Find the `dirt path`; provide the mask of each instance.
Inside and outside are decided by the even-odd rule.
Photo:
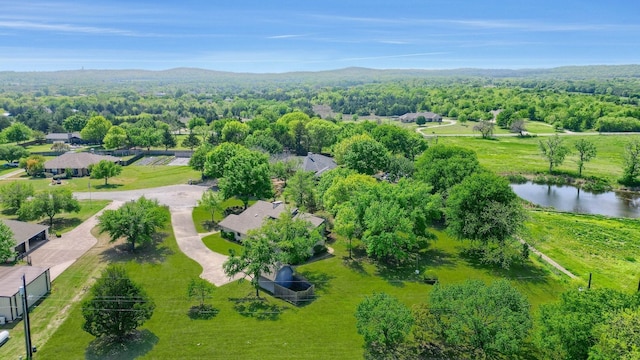
[[[539,256],[546,262],[561,272],[573,279],[579,278],[577,276],[573,274],[565,268],[555,261],[543,253],[538,250],[534,247],[527,243],[522,238],[518,237],[518,239],[522,244],[526,244],[528,245],[531,252]]]

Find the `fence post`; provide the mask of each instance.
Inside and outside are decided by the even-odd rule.
[[[588,289],[590,289],[592,278],[592,273],[589,274]]]

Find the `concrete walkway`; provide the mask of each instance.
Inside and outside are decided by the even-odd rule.
[[[23,169],[18,169],[16,170],[11,172],[0,176],[0,180],[4,180],[25,172],[25,170]],[[14,180],[16,179],[11,179]]]
[[[577,278],[577,276],[573,274],[565,268],[555,261],[543,253],[541,252],[531,245],[527,243],[522,238],[518,237],[517,239],[523,244],[527,244],[529,248],[530,251],[536,255],[540,256],[543,260],[561,272],[573,279]]]
[[[173,227],[174,232],[177,243],[183,253],[197,262],[203,267],[203,271],[200,277],[218,286],[220,286],[240,278],[240,276],[230,279],[225,274],[222,265],[228,257],[212,251],[205,246],[195,228],[192,218],[192,213],[191,208],[170,208]]]
[[[49,267],[50,271],[51,280],[56,279],[60,274],[74,263],[78,258],[84,254],[96,244],[97,240],[90,232],[98,223],[97,217],[105,210],[120,208],[123,202],[119,201],[114,201],[95,215],[91,217],[74,229],[66,233],[60,238],[50,235],[50,240],[35,250],[30,255],[32,266]]]

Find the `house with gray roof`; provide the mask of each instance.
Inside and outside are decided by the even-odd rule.
[[[116,163],[120,163],[120,158],[106,155],[100,155],[84,152],[79,153],[66,153],[44,163],[45,172],[56,174],[60,174],[65,173],[66,169],[70,169],[72,172],[72,176],[84,176],[89,175],[89,166],[104,160],[110,161]]]
[[[441,122],[442,120],[442,116],[438,114],[431,112],[420,112],[416,113],[408,113],[403,115],[398,118],[401,122],[406,123],[415,122],[418,117],[422,116],[425,118],[426,122]]]
[[[314,172],[315,176],[320,176],[326,171],[336,168],[337,164],[333,158],[319,154],[309,152],[303,161],[302,166],[303,171],[310,171]]]
[[[34,250],[36,248],[43,244],[48,240],[49,236],[48,232],[49,228],[48,226],[19,221],[6,219],[2,219],[1,221],[11,229],[16,245],[14,249],[18,257],[20,258]]]
[[[250,230],[257,229],[261,227],[264,222],[269,219],[277,219],[285,211],[290,211],[294,219],[298,218],[307,220],[314,229],[319,227],[324,223],[324,219],[307,213],[299,212],[297,208],[289,208],[281,201],[270,202],[259,200],[240,214],[239,215],[231,214],[221,221],[219,225],[222,231],[233,233],[236,241],[242,241]]]
[[[72,132],[70,133],[50,133],[45,136],[46,142],[49,143],[61,142],[71,144],[80,144],[85,143],[81,136],[79,132]]]

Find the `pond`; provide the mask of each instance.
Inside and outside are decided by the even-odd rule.
[[[552,207],[560,211],[579,213],[596,214],[615,217],[640,218],[640,194],[628,192],[607,192],[596,194],[587,192],[578,188],[571,186],[561,186],[538,184],[528,182],[523,184],[510,184],[514,191],[518,196],[535,204],[546,207]]]

